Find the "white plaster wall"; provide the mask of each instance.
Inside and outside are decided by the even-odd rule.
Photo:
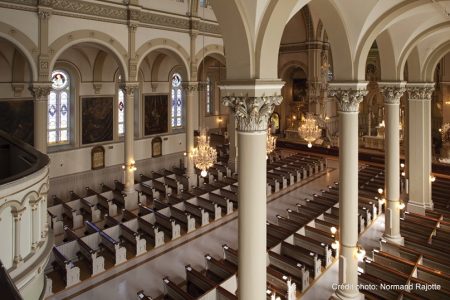
[[[223,39],[221,38],[213,37],[209,36],[199,35],[196,40],[196,52],[200,51],[203,47],[207,47],[211,45],[219,45],[223,46]],[[204,41],[203,39],[204,37]]]
[[[96,21],[92,20],[80,19],[64,16],[54,15],[49,19],[49,46],[58,38],[62,36],[67,33],[79,30],[93,30],[103,32],[108,35],[110,35],[126,49],[128,49],[128,29],[126,25],[117,24],[113,23]],[[65,26],[61,26],[62,23]]]
[[[143,44],[157,38],[165,38],[177,42],[183,49],[189,53],[190,45],[190,38],[188,33],[184,33],[180,32],[163,30],[148,28],[139,27],[136,32],[136,50],[140,48]]]
[[[62,176],[86,171],[91,170],[91,153],[92,147],[88,146],[72,150],[58,152],[49,154],[51,160],[50,167],[50,178]],[[167,135],[162,135],[163,143],[163,155],[171,154],[184,151],[185,147],[185,136],[184,132],[179,134]],[[112,143],[108,144],[104,144],[105,152],[105,167],[123,164],[124,160],[124,154],[123,143]],[[144,138],[146,139],[136,140],[134,148],[136,161],[151,158],[151,142],[152,138]]]
[[[38,16],[36,12],[23,11],[4,8],[0,8],[0,22],[8,24],[14,27],[23,33],[27,36],[37,45],[38,43]]]

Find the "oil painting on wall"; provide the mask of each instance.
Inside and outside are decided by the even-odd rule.
[[[113,97],[87,97],[82,99],[82,143],[87,144],[104,142],[113,140]]]
[[[151,135],[165,133],[168,131],[168,95],[146,95],[144,98],[144,131],[145,135]]]
[[[32,100],[10,100],[5,101],[0,101],[0,129],[29,144],[33,146],[34,137],[33,133],[34,121],[34,113],[33,109],[34,105]]]

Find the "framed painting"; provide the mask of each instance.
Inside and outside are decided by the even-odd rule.
[[[168,131],[168,95],[144,95],[144,133],[146,136],[151,135],[165,133]]]
[[[105,150],[103,146],[97,146],[91,149],[91,169],[94,170],[101,169],[105,167]]]
[[[0,129],[21,140],[33,146],[34,140],[34,105],[33,100],[2,100],[0,103]]]
[[[162,139],[159,137],[157,137],[152,139],[152,157],[157,157],[162,156]]]
[[[114,140],[113,139],[113,118],[114,114],[113,103],[113,97],[86,97],[82,99],[82,144],[100,143]]]
[[[306,100],[307,92],[307,79],[293,79],[292,92],[292,100],[298,102]]]

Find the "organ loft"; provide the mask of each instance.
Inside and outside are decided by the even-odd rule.
[[[439,0],[89,0],[0,0],[0,299],[118,299],[292,300],[297,299],[450,299],[450,115],[450,1]]]

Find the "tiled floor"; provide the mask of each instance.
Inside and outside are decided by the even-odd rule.
[[[162,278],[167,275],[176,283],[184,281],[184,267],[188,264],[199,269],[204,266],[204,255],[208,253],[216,257],[222,257],[221,245],[225,243],[237,249],[237,219],[235,215],[230,216],[229,220],[224,220],[225,224],[212,229],[205,228],[203,234],[194,238],[184,236],[179,239],[180,245],[164,252],[162,249],[159,254],[148,257],[137,258],[132,264],[127,264],[114,268],[113,274],[99,276],[63,292],[51,299],[61,299],[65,298],[82,300],[86,299],[106,299],[111,300],[136,299],[136,292],[143,289],[146,294],[155,297],[164,292]],[[314,193],[337,180],[338,173],[337,161],[329,161],[329,171],[318,175],[300,187],[268,203],[268,220],[275,222],[275,214],[286,215],[286,209],[294,207],[298,200]],[[304,299],[327,299],[332,294],[331,283],[337,281],[337,274],[338,263],[335,263],[305,294]],[[375,225],[365,232],[361,242],[368,252],[375,246],[384,225],[384,218],[379,217]]]

